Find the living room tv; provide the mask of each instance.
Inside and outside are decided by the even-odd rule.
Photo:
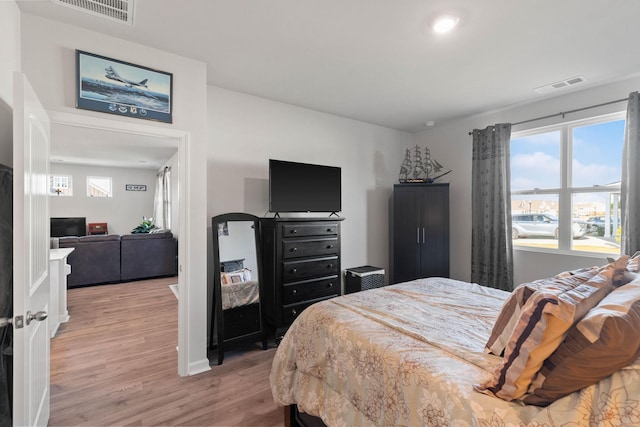
[[[52,217],[50,220],[50,236],[53,237],[78,236],[84,236],[87,234],[86,219],[85,217]]]
[[[276,213],[281,212],[329,212],[333,213],[341,211],[341,167],[302,163],[270,159],[269,164],[269,210]]]

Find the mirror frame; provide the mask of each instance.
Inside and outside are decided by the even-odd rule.
[[[212,232],[213,274],[213,293],[212,312],[210,322],[210,348],[217,348],[218,358],[217,362],[219,366],[223,360],[226,345],[244,344],[261,341],[263,349],[267,349],[267,338],[262,313],[263,279],[260,233],[260,219],[256,216],[245,213],[227,213],[211,217]],[[253,332],[230,338],[225,337],[224,311],[222,305],[221,263],[218,230],[218,224],[223,222],[253,222],[257,269],[257,274],[259,297],[258,307],[259,323],[259,329]],[[214,342],[214,330],[218,336]]]

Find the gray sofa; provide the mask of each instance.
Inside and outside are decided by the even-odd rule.
[[[99,284],[111,283],[163,276],[177,275],[177,241],[170,232],[149,234],[113,235],[94,235],[78,237],[73,236],[61,237],[58,242],[60,248],[74,247],[76,249],[68,256],[68,262],[71,266],[71,273],[67,278],[67,284],[69,288]]]
[[[131,234],[121,236],[121,269],[120,273],[122,281],[134,280],[138,279],[154,277],[176,275],[177,271],[177,240],[174,239],[171,232],[165,232],[163,233],[139,234]]]

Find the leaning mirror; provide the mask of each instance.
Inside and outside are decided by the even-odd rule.
[[[246,213],[230,213],[212,217],[213,257],[213,295],[210,331],[210,346],[217,351],[217,365],[222,363],[226,349],[237,346],[261,341],[263,349],[267,349],[266,332],[263,327],[260,302],[261,270],[259,218]]]

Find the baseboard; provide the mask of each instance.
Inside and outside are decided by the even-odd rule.
[[[188,370],[188,374],[189,376],[198,374],[211,370],[210,363],[208,358],[206,358],[199,361],[195,362],[189,364]]]

